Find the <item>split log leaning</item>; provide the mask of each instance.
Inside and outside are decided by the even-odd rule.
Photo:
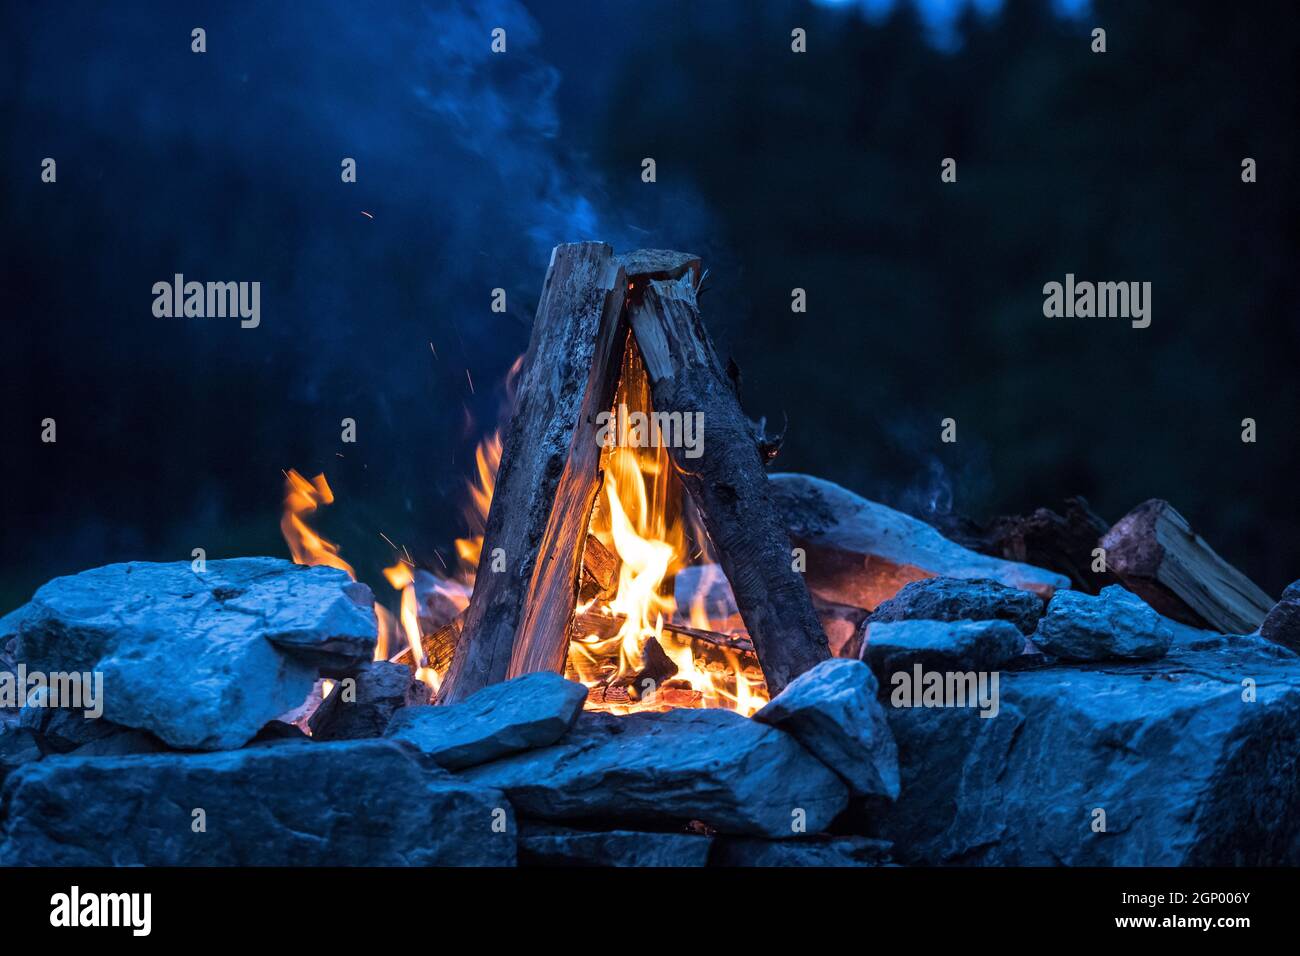
[[[1271,597],[1216,553],[1191,529],[1188,521],[1166,501],[1149,499],[1118,521],[1102,539],[1108,567],[1129,588],[1164,616],[1198,627],[1208,626],[1224,633],[1245,634],[1258,628],[1273,605]]]
[[[439,696],[439,703],[454,703],[490,684],[537,670],[562,671],[567,651],[568,627],[577,595],[582,550],[592,505],[599,488],[599,447],[592,437],[596,414],[610,407],[626,331],[622,316],[626,285],[623,269],[608,244],[590,242],[559,245],[553,252],[521,374],[517,406],[504,433],[502,457],[484,535],[482,559],[459,648]],[[506,571],[492,571],[495,554],[503,554]]]
[[[775,696],[793,679],[831,655],[802,575],[793,569],[790,540],[778,517],[751,425],[742,412],[732,384],[716,354],[701,321],[695,299],[693,276],[689,273],[674,281],[650,280],[632,301],[628,313],[650,382],[655,414],[702,415],[702,446],[698,457],[689,457],[681,442],[670,443],[669,453],[687,491],[699,511],[735,595],[737,606],[753,643],[770,692]]]

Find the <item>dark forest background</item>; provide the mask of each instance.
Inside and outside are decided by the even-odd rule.
[[[339,500],[315,522],[372,585],[393,555],[381,532],[433,567],[459,533],[474,442],[496,423],[503,373],[524,347],[551,245],[580,238],[696,251],[711,271],[702,307],[716,340],[743,368],[748,410],[790,425],[779,468],[816,473],[925,518],[1019,512],[1081,493],[1110,521],[1151,495],[1170,499],[1218,550],[1275,595],[1300,572],[1295,485],[1299,467],[1297,133],[1300,25],[1291,2],[1097,0],[1068,10],[1033,0],[979,3],[945,22],[906,3],[825,6],[799,0],[485,3],[4,3],[0,37],[0,263],[3,495],[0,513],[0,612],[22,603],[48,577],[114,561],[286,553],[277,528],[284,468],[326,472]],[[1043,318],[1041,286],[1069,271],[1084,279],[1153,282],[1153,325],[1140,331],[1120,320]],[[178,271],[193,279],[261,281],[263,322],[153,318],[151,286]],[[489,54],[492,27],[507,29],[508,55]],[[340,183],[342,157],[358,159],[359,183]],[[808,314],[790,314],[790,289],[807,289]],[[507,288],[508,314],[489,311],[491,288]],[[339,443],[341,418],[357,420],[358,444]],[[941,445],[939,421],[957,419],[959,442]],[[43,157],[58,160],[57,185],[38,181]],[[942,157],[958,159],[958,183],[940,183]],[[808,54],[789,52],[794,26],[808,30]],[[1107,29],[1108,53],[1089,52],[1092,27]],[[208,53],[190,53],[192,27],[207,29]],[[658,183],[640,182],[642,157],[657,159]],[[40,443],[42,418],[57,419],[58,443]],[[1241,443],[1242,418],[1258,420],[1259,442]],[[1258,183],[1240,181],[1244,156],[1258,160]]]

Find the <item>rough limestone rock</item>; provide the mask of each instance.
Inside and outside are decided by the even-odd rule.
[[[237,748],[251,738],[265,722],[298,705],[308,694],[320,668],[349,671],[372,657],[377,627],[369,590],[338,569],[299,566],[270,557],[209,561],[205,573],[195,573],[188,562],[115,564],[51,581],[38,590],[17,621],[17,658],[31,670],[102,672],[106,719],[123,726],[150,731],[172,747],[205,750]]]
[[[702,867],[707,864],[712,838],[702,834],[647,832],[624,830],[602,831],[587,831],[537,823],[520,823],[518,857],[520,866],[639,867]]]
[[[877,699],[878,684],[871,671],[860,660],[830,659],[802,674],[753,716],[755,720],[774,726],[794,736],[801,744],[846,781],[854,795],[897,798],[899,790],[898,755],[882,706]]]
[[[792,836],[797,822],[813,833],[823,829],[846,805],[848,791],[840,779],[787,734],[729,711],[706,709],[679,709],[661,713],[645,712],[620,717],[585,711],[570,732],[556,744],[469,769],[462,774],[473,782],[503,790],[520,814],[553,821],[595,818],[675,826],[696,818],[720,831],[778,837]]]
[[[992,580],[937,577],[908,583],[893,597],[876,608],[868,620],[874,623],[885,623],[902,620],[958,621],[963,620],[1006,620],[1014,624],[1025,636],[1033,633],[1044,611],[1044,603],[1038,595],[1021,589],[1008,587]]]
[[[386,731],[386,737],[407,741],[447,769],[458,769],[486,762],[511,753],[552,744],[563,736],[575,722],[587,697],[587,688],[550,672],[537,672],[484,688],[458,704],[404,708],[395,714]]]
[[[12,724],[0,725],[0,786],[11,772],[26,764],[40,760],[43,755],[36,734],[29,729]]]
[[[960,621],[902,620],[886,623],[868,622],[863,654],[872,671],[886,687],[891,686],[892,675],[899,672],[911,672],[918,663],[924,671],[961,672],[1000,670],[1018,657],[1024,649],[1026,639],[1014,623],[1003,620]]]
[[[1162,617],[1136,595],[1117,585],[1111,585],[1096,596],[1070,591],[1059,592],[1052,600],[1032,637],[1033,643],[1046,654],[1072,661],[1097,661],[1111,659],[1147,660],[1164,656],[1173,638],[1173,623]]]
[[[1294,651],[1300,652],[1300,580],[1287,586],[1278,602],[1267,615],[1260,629],[1261,636]]]
[[[862,867],[885,865],[890,861],[890,844],[886,841],[859,836],[814,836],[778,841],[747,837],[719,837],[715,841],[708,865],[728,867]]]
[[[385,661],[372,661],[363,665],[352,675],[337,683],[308,721],[312,736],[317,740],[342,740],[381,737],[394,714],[403,707],[429,704],[430,687],[414,678],[410,669],[404,665]]]
[[[511,809],[501,793],[452,778],[400,743],[380,740],[253,748],[213,754],[170,754],[108,758],[53,757],[12,772],[0,794],[0,865],[112,866],[269,865],[514,865],[516,837]],[[204,809],[206,832],[194,832],[194,808]]]
[[[930,525],[880,504],[865,499],[829,481],[801,474],[771,474],[772,493],[795,545],[807,551],[806,579],[811,592],[824,600],[873,610],[898,592],[906,583],[934,576],[975,579],[992,579],[1010,587],[1032,591],[1047,599],[1056,590],[1070,586],[1068,577],[1026,564],[983,555],[948,540]]]
[[[1300,657],[1257,637],[1223,637],[1176,625],[1176,639],[1167,656],[1155,661],[1053,666],[1001,674],[999,716],[982,720],[973,708],[886,708],[900,750],[902,797],[879,811],[878,835],[893,841],[897,859],[910,864],[1139,866],[1297,865],[1300,855]],[[1099,810],[1104,812],[1105,832],[1095,832]]]

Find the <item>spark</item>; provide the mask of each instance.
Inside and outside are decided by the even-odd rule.
[[[361,210],[361,214],[372,220],[375,218],[369,211]]]
[[[472,394],[475,394],[474,383],[473,385],[472,377],[468,368],[465,369],[465,370],[470,389]]]

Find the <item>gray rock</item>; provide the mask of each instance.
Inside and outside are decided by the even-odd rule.
[[[124,733],[129,733],[130,729],[101,718],[87,718],[83,711],[64,708],[34,706],[30,705],[21,709],[19,725],[32,731],[41,742],[43,751],[57,753],[69,753],[87,744]]]
[[[387,729],[386,737],[407,741],[447,769],[458,769],[486,762],[511,753],[549,745],[560,739],[574,724],[587,697],[587,688],[550,672],[537,672],[484,688],[456,705],[411,707],[397,711]]]
[[[795,679],[777,696],[755,714],[753,719],[786,731],[847,782],[853,795],[897,798],[899,790],[898,759],[896,746],[877,696],[879,688],[875,677],[865,664],[856,660],[832,659],[823,662]]]
[[[925,620],[948,621],[971,620],[1005,620],[1015,624],[1024,635],[1032,634],[1044,610],[1043,601],[1037,594],[1017,588],[1008,587],[992,580],[935,577],[909,583],[893,597],[876,608],[868,620],[874,623],[885,623],[902,620]]]
[[[711,866],[736,867],[868,867],[888,864],[890,857],[890,844],[886,841],[860,836],[831,836],[827,835],[776,841],[749,837],[718,837],[709,861]]]
[[[1103,588],[1101,595],[1093,596],[1073,591],[1061,591],[1054,596],[1032,639],[1033,643],[1046,654],[1072,661],[1097,661],[1111,659],[1148,660],[1161,657],[1166,653],[1173,638],[1172,622],[1162,617],[1137,596],[1119,585]]]
[[[513,865],[517,839],[511,809],[501,793],[450,777],[400,743],[380,740],[255,748],[212,754],[169,754],[107,758],[52,757],[12,772],[0,794],[0,865],[100,866]],[[195,808],[205,811],[206,832],[194,832]],[[504,832],[494,832],[493,820],[504,820]]]
[[[1270,611],[1261,625],[1260,632],[1262,637],[1295,651],[1300,652],[1300,580],[1289,585],[1282,594],[1280,600]]]
[[[1004,620],[958,621],[903,620],[886,623],[868,623],[863,655],[873,672],[886,687],[892,686],[893,674],[910,671],[918,664],[926,671],[961,672],[998,670],[1017,658],[1024,650],[1025,638],[1016,625]]]
[[[807,550],[806,581],[814,594],[826,601],[873,609],[896,594],[906,583],[932,576],[991,580],[1049,597],[1056,589],[1069,587],[1068,577],[1033,566],[983,555],[948,540],[930,525],[880,504],[865,499],[829,481],[801,474],[772,474],[772,493],[795,545]]]
[[[1053,666],[1001,673],[999,715],[983,720],[973,708],[886,708],[898,746],[903,777],[901,799],[878,810],[876,834],[893,841],[897,858],[908,864],[1150,866],[1297,865],[1300,861],[1300,657],[1257,637],[1221,637],[1178,626],[1169,655],[1153,662]],[[1105,811],[1105,832],[1093,832],[1098,810]]]
[[[348,671],[372,657],[377,627],[368,588],[352,583],[343,571],[321,567],[303,567],[270,557],[208,561],[206,573],[195,573],[188,562],[116,564],[51,581],[38,590],[17,621],[17,656],[30,670],[103,672],[105,717],[115,723],[152,732],[172,747],[207,750],[239,747],[267,721],[303,702],[321,667]]]
[[[23,765],[40,760],[43,755],[36,736],[31,730],[12,725],[0,726],[0,785],[9,774]]]
[[[430,688],[414,678],[410,669],[404,665],[387,661],[373,661],[362,665],[355,673],[337,684],[316,710],[308,722],[313,738],[322,741],[382,737],[392,717],[400,708],[429,704]]]
[[[597,818],[649,824],[680,824],[695,818],[723,832],[779,837],[792,835],[793,824],[802,820],[809,833],[823,829],[846,805],[847,789],[840,779],[787,734],[729,711],[705,709],[679,709],[661,713],[645,712],[620,717],[585,711],[570,732],[555,745],[519,754],[463,771],[463,776],[476,783],[502,789],[520,813],[546,820]]]
[[[518,854],[520,866],[643,867],[702,867],[706,865],[712,840],[709,836],[684,833],[641,832],[629,830],[588,831],[535,823],[520,823]]]

